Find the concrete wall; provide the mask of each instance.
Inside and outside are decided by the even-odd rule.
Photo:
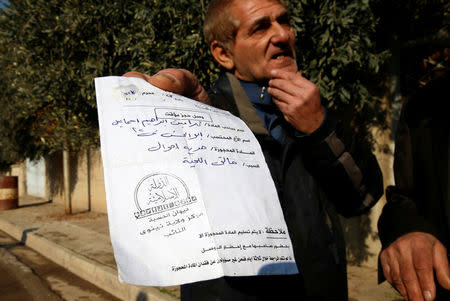
[[[70,177],[70,195],[72,207],[72,213],[75,213],[87,211],[106,212],[106,201],[103,177],[103,170],[99,148],[94,150],[88,150],[77,153],[71,153],[69,162],[70,168],[69,179]],[[65,197],[63,173],[63,157],[61,153],[55,153],[47,159],[47,176],[49,180],[48,188],[49,194],[55,203],[65,204]]]
[[[91,202],[90,191],[90,183],[89,174],[88,157],[89,153],[86,151],[78,153],[70,153],[69,159],[70,171],[70,192],[72,213],[76,213],[81,212],[90,211]]]
[[[92,211],[101,212],[106,212],[106,201],[103,168],[101,156],[100,149],[96,149],[91,151],[90,152],[90,160],[89,164],[90,168],[90,187],[91,209]]]
[[[27,159],[25,163],[26,165],[26,188],[27,194],[38,197],[43,199],[47,198],[46,185],[45,159],[41,159],[33,161]]]
[[[27,175],[26,170],[26,164],[25,162],[21,162],[11,166],[11,170],[9,173],[5,173],[5,175],[18,176],[18,186],[19,198],[24,196],[27,194],[27,190],[26,175]]]

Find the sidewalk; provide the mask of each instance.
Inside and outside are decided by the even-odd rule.
[[[37,199],[20,199],[19,208],[0,212],[0,229],[67,269],[75,274],[117,297],[124,300],[172,301],[179,300],[179,287],[143,287],[118,283],[117,271],[109,236],[107,214],[89,212],[70,215],[65,215],[64,209],[62,205],[47,202]],[[402,299],[385,283],[379,286],[376,281],[376,270],[371,268],[348,266],[350,301],[396,301]]]

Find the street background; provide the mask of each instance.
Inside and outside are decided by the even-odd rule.
[[[19,202],[19,208],[15,209],[0,211],[0,229],[32,249],[80,277],[121,300],[138,300],[173,301],[179,299],[179,287],[142,287],[118,283],[117,272],[109,236],[107,214],[90,212],[66,215],[64,206],[46,201],[38,198],[22,198]],[[348,269],[349,285],[349,296],[351,301],[397,301],[402,299],[387,283],[377,285],[377,271],[374,267],[349,265]],[[70,300],[98,300],[98,296],[91,292],[89,295],[78,294],[79,298],[72,296]],[[5,290],[4,284],[0,283],[0,291]],[[0,245],[5,245],[5,241]]]

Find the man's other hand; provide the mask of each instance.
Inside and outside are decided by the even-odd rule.
[[[395,287],[401,294],[405,300],[414,301],[430,301],[435,299],[436,293],[436,288],[434,280],[434,271],[439,284],[445,289],[450,290],[450,274],[447,256],[447,251],[443,244],[432,235],[427,233],[417,232],[411,232],[400,237],[380,253],[380,259],[384,275],[389,283]]]
[[[317,86],[305,78],[298,72],[292,72],[280,70],[274,70],[271,72],[272,78],[269,82],[269,87],[268,91],[273,97],[273,101],[279,108],[288,123],[301,132],[308,134],[313,132],[320,127],[324,117],[324,108],[321,106],[319,90]]]
[[[153,85],[163,90],[173,92],[199,101],[203,103],[209,104],[209,98],[205,90],[199,83],[195,76],[190,71],[183,69],[177,69],[172,68],[168,69],[164,69],[152,76],[147,75],[139,72],[133,71],[125,73],[123,76],[128,77],[135,77],[143,79]]]

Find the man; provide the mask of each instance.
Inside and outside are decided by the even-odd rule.
[[[403,106],[400,122],[397,130],[394,167],[395,185],[387,188],[387,201],[378,224],[383,249],[380,255],[380,261],[385,278],[399,291],[406,300],[415,301],[450,300],[450,271],[447,255],[447,249],[450,245],[450,209],[448,177],[449,169],[448,157],[450,149],[449,123],[447,110],[443,110],[450,81],[448,73],[430,82]],[[436,274],[436,284],[434,279]]]
[[[181,300],[347,300],[347,288],[345,250],[341,229],[336,211],[346,216],[360,214],[367,211],[380,197],[383,191],[381,174],[376,159],[355,142],[350,150],[339,137],[337,124],[321,104],[319,89],[298,72],[294,47],[295,39],[294,31],[289,22],[289,15],[284,6],[277,0],[212,0],[205,19],[204,32],[213,56],[228,72],[222,75],[207,96],[191,73],[185,70],[170,69],[161,71],[153,77],[134,72],[125,75],[140,77],[159,87],[189,96],[229,111],[243,119],[255,134],[262,148],[278,192],[281,205],[293,244],[295,257],[300,273],[296,275],[240,277],[227,277],[185,285],[181,289]]]

